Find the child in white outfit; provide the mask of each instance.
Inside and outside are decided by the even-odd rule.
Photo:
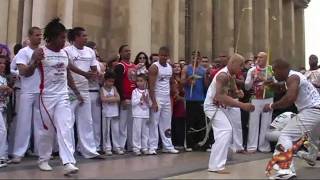
[[[12,89],[7,86],[7,81],[5,77],[4,78],[6,66],[6,57],[1,55],[0,56],[0,168],[3,167],[7,166],[8,154],[7,132],[6,121],[6,113],[5,115],[6,104],[8,101],[8,96],[12,93]]]
[[[148,89],[146,89],[147,84],[146,75],[142,74],[138,74],[137,77],[136,81],[137,87],[132,93],[132,105],[133,127],[133,152],[137,155],[141,155],[141,150],[143,154],[148,154],[148,142],[149,132],[148,123],[150,115],[150,101]]]
[[[107,155],[112,155],[112,151],[110,134],[110,130],[111,128],[113,150],[118,154],[123,154],[123,152],[120,148],[119,141],[119,107],[120,97],[115,87],[114,88],[115,75],[113,72],[109,71],[105,73],[104,80],[104,84],[100,91],[100,95],[103,109],[103,118],[104,118],[102,122],[103,134],[103,148]]]

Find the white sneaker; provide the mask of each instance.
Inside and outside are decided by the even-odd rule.
[[[147,155],[149,154],[149,151],[146,149],[142,149],[142,154]]]
[[[111,150],[106,150],[105,153],[107,156],[111,156],[113,154]]]
[[[1,159],[0,162],[0,168],[6,167],[8,164],[7,165],[7,160]]]
[[[192,152],[194,150],[191,148],[185,148],[185,151],[188,152]]]
[[[40,162],[38,165],[39,169],[43,171],[52,171],[53,169],[52,168],[48,163],[48,161],[42,161],[44,162]]]
[[[157,154],[156,150],[150,149],[148,153],[150,155],[157,155]]]
[[[292,179],[296,177],[296,174],[295,173],[285,174],[280,174],[276,173],[274,176],[270,176],[269,179],[287,179],[285,180],[289,179]]]
[[[133,151],[133,152],[136,156],[140,156],[141,154],[141,153],[138,149],[137,151]]]
[[[175,149],[163,149],[162,152],[164,153],[177,154],[179,153],[179,151]]]
[[[124,151],[120,149],[116,149],[118,150],[115,150],[115,153],[119,155],[123,155],[124,153]]]
[[[71,163],[67,163],[69,164],[65,164],[64,167],[64,175],[67,176],[68,176],[72,174],[76,174],[79,170],[79,168],[78,168],[73,164]]]
[[[9,161],[14,164],[18,164],[21,163],[22,159],[22,157],[16,156],[15,156]]]

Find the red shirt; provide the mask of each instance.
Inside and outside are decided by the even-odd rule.
[[[126,99],[131,99],[132,93],[133,91],[136,87],[135,81],[136,77],[136,68],[134,64],[130,63],[129,64],[123,61],[122,61],[118,63],[120,64],[124,67],[124,71],[122,84],[123,90],[123,98]]]

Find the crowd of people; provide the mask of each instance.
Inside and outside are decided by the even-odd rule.
[[[262,51],[254,57],[246,59],[237,54],[230,56],[226,53],[220,53],[218,57],[212,60],[200,54],[198,50],[193,52],[190,60],[172,60],[168,47],[160,47],[158,52],[149,56],[144,52],[139,52],[133,62],[129,45],[122,45],[119,49],[119,54],[106,61],[100,57],[95,43],[88,40],[88,34],[84,28],[78,26],[68,30],[55,18],[42,30],[38,27],[30,28],[27,41],[14,47],[14,55],[11,55],[7,46],[1,44],[0,51],[0,119],[0,167],[5,167],[9,163],[20,163],[23,157],[31,154],[39,157],[38,166],[42,171],[52,171],[49,161],[51,156],[58,153],[63,162],[66,176],[77,172],[75,151],[85,158],[102,159],[114,154],[122,155],[126,153],[132,153],[136,155],[155,155],[159,152],[176,154],[180,151],[211,151],[209,170],[214,172],[223,173],[228,153],[254,153],[258,151],[267,153],[274,149],[272,142],[276,142],[281,135],[273,130],[278,127],[277,121],[272,122],[274,118],[284,112],[298,113],[293,101],[291,107],[281,109],[282,98],[286,97],[286,88],[281,87],[279,91],[274,91],[275,81],[272,67],[268,63],[268,54]],[[320,91],[320,74],[317,57],[313,54],[310,58],[310,71],[305,72],[306,78]],[[283,70],[288,66],[280,60],[276,66]],[[45,45],[40,45],[43,38]],[[275,106],[279,100],[280,105]]]

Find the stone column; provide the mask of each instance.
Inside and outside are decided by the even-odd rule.
[[[207,56],[212,59],[212,27],[212,21],[213,23],[212,16],[213,18],[212,11],[212,4],[213,6],[212,0],[192,0],[192,6],[191,19],[192,23],[191,30],[191,49],[192,51],[196,50],[200,51],[202,55]]]
[[[302,8],[296,8],[294,13],[295,13],[295,53],[295,59],[294,59],[296,67],[305,67],[305,31],[304,26],[305,28],[304,21],[304,9]]]
[[[135,1],[130,0],[129,3],[130,21],[129,25],[130,29],[129,35],[130,39],[130,45],[131,49],[132,59],[134,59],[137,54],[141,51],[143,51],[148,54],[150,54],[151,50],[151,23],[152,1],[148,0],[133,0]]]
[[[74,4],[74,0],[57,0],[57,16],[61,18],[62,21],[66,28],[71,29],[73,25],[73,20]]]
[[[8,24],[9,8],[9,0],[1,0],[0,3],[0,10],[1,14],[0,19],[1,28],[0,33],[0,41],[1,43],[5,43],[7,42],[8,30]]]
[[[28,30],[31,28],[32,24],[32,14],[33,4],[32,0],[24,0],[23,18],[22,29],[22,41],[26,39],[27,39],[28,34]]]
[[[284,0],[283,3],[283,27],[283,54],[284,58],[288,60],[292,66],[292,67],[296,67],[297,65],[295,58],[295,25],[294,4],[292,0]]]
[[[253,48],[253,52],[255,56],[257,53],[262,51],[267,52],[269,35],[269,29],[268,25],[269,21],[269,15],[268,0],[253,0]]]
[[[235,8],[235,22],[234,20],[235,26],[235,35],[234,33],[235,41],[235,51],[240,54],[247,58],[251,57],[253,53],[253,17],[252,15],[253,11],[253,7],[252,0],[238,0],[234,2]]]
[[[33,0],[32,17],[32,26],[37,26],[41,28],[44,28],[47,23],[55,17],[57,16],[57,0]]]
[[[214,22],[214,35],[213,39],[214,49],[214,57],[218,56],[219,53],[224,52],[231,54],[234,52],[234,1],[232,0],[213,0]]]
[[[269,48],[270,46],[270,59],[271,61],[277,58],[283,57],[283,20],[282,18],[283,14],[283,10],[282,1],[276,0],[270,0],[269,9],[269,32],[270,37],[269,39],[270,43]]]
[[[21,41],[21,24],[18,23],[20,22],[22,15],[22,10],[23,12],[22,6],[19,5],[23,3],[23,1],[19,0],[11,0],[9,3],[8,25],[8,32],[11,32],[7,34],[7,43],[9,47],[13,47],[16,43],[20,43]]]

